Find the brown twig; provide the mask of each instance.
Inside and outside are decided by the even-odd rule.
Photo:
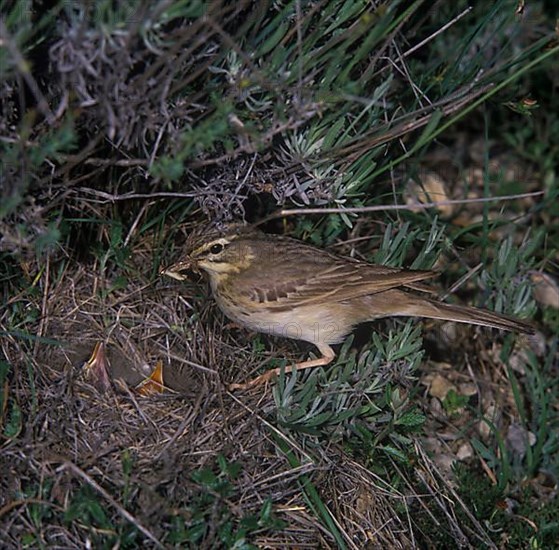
[[[259,225],[270,220],[278,218],[297,215],[332,214],[337,214],[341,213],[348,214],[365,213],[381,211],[392,211],[426,209],[449,205],[461,205],[465,204],[509,201],[540,196],[544,195],[544,191],[536,191],[527,193],[490,197],[466,199],[461,199],[403,205],[380,205],[357,207],[307,208],[281,210],[267,217],[258,223]]]

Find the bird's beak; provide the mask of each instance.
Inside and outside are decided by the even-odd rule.
[[[142,381],[134,388],[137,393],[143,396],[148,396],[163,392],[165,389],[163,378],[163,361],[159,359],[154,370],[149,377]]]
[[[168,276],[180,281],[188,279],[187,273],[190,269],[196,271],[195,267],[190,259],[184,261],[180,261],[165,268],[160,271],[160,275]]]
[[[108,362],[105,350],[105,346],[103,342],[98,342],[95,346],[94,350],[89,360],[85,362],[84,366],[86,378],[101,391],[107,391],[111,386],[111,379],[108,370]]]

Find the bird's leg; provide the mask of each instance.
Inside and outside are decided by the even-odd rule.
[[[230,391],[239,390],[243,390],[263,384],[278,376],[283,369],[285,373],[289,373],[295,370],[300,370],[322,366],[329,364],[335,358],[335,354],[332,348],[328,345],[324,343],[315,344],[323,356],[321,357],[303,362],[283,367],[279,367],[266,372],[245,383],[239,384],[230,384],[228,388]]]

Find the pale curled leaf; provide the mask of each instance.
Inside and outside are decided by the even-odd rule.
[[[539,304],[559,309],[559,284],[550,275],[542,272],[532,271],[530,275],[531,280],[534,285],[534,297]]]
[[[409,181],[406,187],[406,204],[412,206],[415,204],[436,203],[449,201],[446,182],[437,174],[433,172],[427,172],[421,179],[420,184],[413,180]],[[440,204],[435,207],[443,216],[448,217],[452,215],[454,211],[454,204]]]

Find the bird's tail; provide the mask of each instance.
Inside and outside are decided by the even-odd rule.
[[[450,304],[429,299],[418,296],[414,296],[408,303],[407,312],[402,312],[401,315],[410,315],[479,325],[496,328],[509,331],[513,331],[531,334],[535,332],[534,327],[529,323],[510,317],[487,310],[473,307]]]

